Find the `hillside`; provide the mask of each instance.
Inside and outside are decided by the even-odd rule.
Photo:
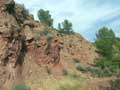
[[[80,34],[76,33],[68,35],[69,34],[64,34],[62,35],[54,29],[43,24],[37,21],[36,22],[32,16],[32,15],[24,13],[24,9],[19,7],[14,1],[10,0],[0,0],[0,90],[9,90],[12,85],[18,83],[25,82],[31,89],[32,90],[40,90],[44,89],[46,90],[51,89],[45,86],[48,85],[52,87],[54,87],[51,82],[56,83],[58,80],[60,84],[64,82],[61,81],[64,80],[70,84],[71,86],[70,82],[74,82],[81,86],[82,90],[99,90],[98,86],[102,84],[104,87],[104,82],[106,86],[106,83],[107,79],[103,79],[103,81],[96,78],[93,78],[89,75],[83,74],[77,70],[75,66],[75,62],[79,62],[84,65],[91,65],[98,56],[92,43],[91,43],[83,38]],[[70,73],[70,75],[74,77],[74,75],[80,76],[81,77],[77,80],[67,79],[70,77],[65,77],[64,75],[68,73]],[[92,84],[96,84],[93,87]],[[89,86],[85,88],[85,85]],[[86,83],[82,83],[83,81]],[[93,81],[96,80],[96,82]],[[81,81],[82,84],[80,84]],[[80,89],[75,89],[78,90]]]

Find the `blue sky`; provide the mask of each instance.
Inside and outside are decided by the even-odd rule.
[[[37,19],[37,12],[40,8],[41,9],[49,10],[52,16],[53,19],[54,17],[54,26],[56,27],[58,23],[64,21],[62,20],[67,19],[69,20],[73,23],[73,27],[74,31],[78,32],[88,40],[89,40],[93,41],[95,38],[95,34],[100,27],[105,26],[106,26],[113,29],[118,37],[119,35],[120,37],[120,0],[15,0],[16,2],[24,4],[29,11],[34,15],[35,19]]]

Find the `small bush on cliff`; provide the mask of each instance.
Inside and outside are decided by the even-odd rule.
[[[59,22],[58,27],[58,32],[66,34],[70,34],[73,33],[72,24],[72,23],[67,20],[65,20],[60,24]]]
[[[74,57],[73,61],[75,65],[75,68],[79,71],[83,72],[83,73],[88,71],[87,67],[85,65],[81,64],[79,59],[75,58]]]
[[[48,26],[52,27],[53,25],[53,19],[52,19],[49,11],[47,10],[40,9],[38,12],[38,17],[41,23],[42,23]]]
[[[82,72],[87,72],[87,67],[86,67],[83,65],[79,63],[76,63],[75,65],[76,69]]]
[[[45,29],[40,33],[46,36],[49,34],[49,30],[47,29]]]
[[[15,12],[15,2],[13,0],[9,0],[9,2],[5,4],[5,10],[9,12],[10,14],[14,14]]]
[[[41,32],[40,33],[41,36],[44,35],[48,38],[47,39],[48,42],[52,40],[54,36],[53,35],[49,30],[50,29],[46,28]]]
[[[69,74],[67,69],[64,68],[62,71],[63,75],[66,76]]]
[[[17,15],[19,15],[19,18],[24,19],[22,20],[27,19],[27,16],[29,16],[29,11],[25,8],[24,4],[17,4],[19,3],[15,4],[15,8],[19,11],[21,11],[17,13],[21,13]],[[21,14],[21,15],[20,16],[20,14]]]
[[[53,39],[53,35],[50,33],[48,33],[47,36],[47,42],[48,44],[45,50],[45,53],[48,54],[51,47],[52,39]]]

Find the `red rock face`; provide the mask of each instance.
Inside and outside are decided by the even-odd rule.
[[[32,43],[29,43],[28,46],[27,51],[28,49],[28,53],[32,56],[33,56],[33,57],[37,63],[41,65],[42,64],[55,64],[59,63],[60,59],[60,48],[58,44],[55,44],[51,45],[48,51],[48,54],[45,52],[47,47],[48,43],[45,42],[47,41],[42,39],[39,41],[40,47],[34,47],[36,46]],[[32,52],[33,51],[35,52]]]
[[[50,62],[57,64],[58,62],[59,64],[60,58],[60,48],[59,44],[53,44],[55,45],[51,46],[51,48],[50,48],[48,56],[49,56],[54,60]]]
[[[7,45],[8,47],[8,43],[6,39],[2,38],[1,34],[0,37],[0,56],[1,60],[2,60],[2,58],[4,57],[6,50]],[[0,61],[1,62],[3,61]]]

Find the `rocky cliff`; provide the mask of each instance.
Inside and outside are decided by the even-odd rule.
[[[86,40],[80,35],[76,33],[75,34],[67,35],[62,35],[52,28],[43,25],[39,22],[34,20],[32,16],[32,15],[27,14],[23,13],[24,9],[19,7],[13,0],[0,0],[0,90],[7,90],[7,87],[11,86],[14,83],[18,82],[22,82],[33,83],[31,84],[37,83],[38,78],[44,78],[48,77],[46,72],[55,74],[55,76],[60,76],[62,75],[64,70],[71,69],[74,67],[73,64],[74,60],[77,60],[85,64],[91,64],[97,56],[95,52],[95,48],[91,43]]]

